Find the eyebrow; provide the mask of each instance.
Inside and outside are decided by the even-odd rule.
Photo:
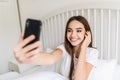
[[[84,29],[82,28],[75,28],[78,29]]]
[[[84,29],[82,28],[75,28],[78,29]],[[70,29],[72,28],[68,28],[66,29]]]

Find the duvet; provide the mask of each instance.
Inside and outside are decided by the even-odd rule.
[[[41,71],[43,72],[39,72],[27,75],[19,78],[13,80],[68,80],[68,79],[58,73],[54,72],[46,71]]]

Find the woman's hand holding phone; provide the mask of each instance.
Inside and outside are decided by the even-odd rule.
[[[27,19],[26,22],[25,26],[25,30],[20,37],[19,41],[17,45],[14,49],[14,53],[17,60],[21,63],[31,63],[31,58],[39,53],[41,49],[41,47],[39,39],[41,30],[42,22],[39,20],[31,19]]]
[[[26,46],[25,45],[29,43],[31,41],[35,39],[35,36],[34,35],[30,35],[30,36],[24,39],[23,36],[24,36],[23,33],[20,37],[19,41],[17,45],[14,49],[14,53],[16,58],[18,62],[23,63],[31,63],[31,58],[38,54],[39,53],[40,53],[41,48],[40,41],[37,41],[33,43]],[[25,47],[24,48],[24,46],[25,46]]]

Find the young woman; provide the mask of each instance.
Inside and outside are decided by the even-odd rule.
[[[53,64],[62,59],[60,71],[60,75],[61,74],[66,77],[67,77],[71,80],[87,80],[90,73],[90,72],[95,65],[96,67],[98,57],[98,53],[97,49],[93,48],[92,45],[92,35],[90,27],[87,21],[84,17],[80,16],[74,16],[70,18],[67,23],[65,33],[65,39],[64,44],[62,44],[55,49],[51,54],[49,54],[45,52],[40,51],[41,45],[40,46],[40,41],[38,41],[25,47],[24,46],[36,37],[33,35],[32,35],[27,38],[23,40],[23,36],[25,35],[21,35],[19,42],[15,48],[14,49],[14,53],[17,60],[21,63],[25,63],[39,65],[44,65]]]

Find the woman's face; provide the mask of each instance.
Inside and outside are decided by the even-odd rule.
[[[86,32],[83,24],[76,20],[74,20],[70,22],[67,29],[67,37],[68,41],[72,44],[71,45],[76,47],[76,46],[80,45],[83,40],[84,40],[85,32]]]

